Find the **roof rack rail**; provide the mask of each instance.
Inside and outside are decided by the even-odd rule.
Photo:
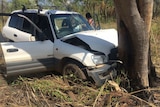
[[[22,11],[23,13],[26,9],[27,10],[25,6],[26,5],[22,5]]]
[[[41,13],[39,12],[43,10],[43,9],[41,5],[37,5],[38,7],[38,13]]]

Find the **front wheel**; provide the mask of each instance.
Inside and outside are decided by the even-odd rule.
[[[64,65],[63,70],[63,74],[65,82],[69,84],[70,85],[75,83],[79,83],[77,84],[82,83],[83,83],[83,81],[87,80],[87,79],[84,73],[80,68],[79,66],[73,63],[68,63]]]

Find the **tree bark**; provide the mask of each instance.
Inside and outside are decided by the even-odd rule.
[[[128,71],[128,74],[131,81],[132,85],[137,86],[139,86],[136,88],[142,88],[149,87],[149,79],[148,77],[149,71],[148,67],[149,63],[149,33],[151,24],[152,14],[153,0],[114,0],[116,10],[117,14],[117,23],[119,38],[119,52],[120,58],[123,62],[125,66],[126,71]]]

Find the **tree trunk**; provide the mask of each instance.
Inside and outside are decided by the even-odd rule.
[[[149,33],[151,24],[152,14],[153,0],[114,0],[116,10],[117,14],[117,24],[119,36],[119,52],[120,58],[123,62],[125,66],[126,71],[128,71],[128,74],[132,84],[132,86],[139,86],[136,88],[142,88],[149,87],[149,79],[148,77],[149,71],[148,67],[150,58],[149,50]]]

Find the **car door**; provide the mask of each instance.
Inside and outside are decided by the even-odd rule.
[[[7,76],[12,75],[22,74],[34,72],[40,72],[49,70],[53,70],[54,57],[53,52],[53,42],[49,41],[51,40],[46,40],[44,41],[24,42],[6,42],[0,43],[1,47],[1,49],[3,53],[4,64],[2,64],[4,69],[3,70],[3,74],[4,72]]]

